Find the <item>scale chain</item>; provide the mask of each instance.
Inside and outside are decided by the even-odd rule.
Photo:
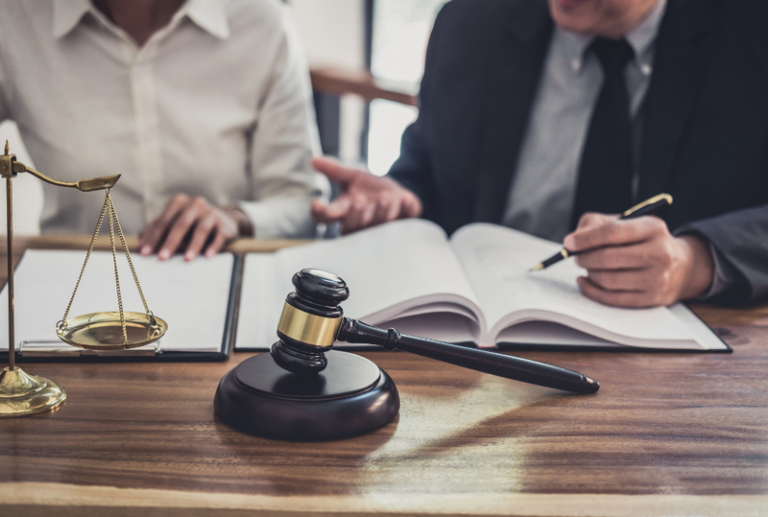
[[[109,205],[108,223],[109,223],[110,238],[112,250],[112,255],[115,273],[117,297],[122,331],[124,339],[124,345],[128,344],[127,332],[125,324],[124,311],[122,301],[117,262],[116,257],[116,250],[114,232],[114,226],[112,214],[114,213],[114,207],[109,193],[109,189],[107,189],[107,201]]]
[[[126,241],[119,221],[115,207],[113,202],[110,202],[112,215],[114,219],[115,223],[126,257],[130,269],[139,294],[140,296],[146,313],[150,319],[151,323],[154,324],[152,313],[149,308],[144,296],[138,277],[135,271]]]
[[[108,193],[101,211],[101,213],[91,239],[87,253],[75,287],[62,319],[59,323],[59,326],[66,326],[66,322],[73,302],[83,276],[87,264],[95,245],[96,240],[103,222],[104,217],[107,211],[108,207],[109,194]]]

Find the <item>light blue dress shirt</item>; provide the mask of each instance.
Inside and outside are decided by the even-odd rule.
[[[594,37],[567,32],[555,27],[543,68],[543,75],[533,104],[528,128],[523,142],[515,176],[512,183],[503,220],[504,225],[547,239],[560,242],[570,230],[571,216],[575,200],[579,164],[591,116],[603,82],[603,72],[597,57],[587,50]],[[651,80],[656,39],[667,1],[660,0],[650,13],[625,37],[635,52],[635,57],[627,66],[625,74],[635,134],[640,123],[640,109]],[[633,183],[633,193],[637,192],[638,178],[636,173]]]
[[[571,216],[575,200],[579,166],[591,116],[603,82],[603,71],[597,57],[587,50],[594,37],[567,32],[555,27],[544,66],[540,85],[532,108],[531,117],[510,191],[503,221],[504,225],[560,243],[570,231]],[[639,155],[642,114],[641,107],[652,78],[656,39],[666,6],[666,0],[659,0],[650,13],[625,37],[635,52],[635,58],[626,66],[625,79],[631,104],[635,158]],[[706,299],[722,292],[737,278],[737,274],[714,248],[710,246],[715,268],[712,285],[699,299]],[[637,195],[639,180],[638,170],[636,165],[632,185],[634,202],[639,202]],[[676,230],[675,235],[687,233],[689,229],[684,227]]]

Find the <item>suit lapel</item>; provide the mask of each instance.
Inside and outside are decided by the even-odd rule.
[[[502,218],[521,145],[528,123],[528,119],[537,89],[553,26],[545,1],[525,1],[515,16],[508,35],[502,47],[498,49],[493,59],[486,92],[487,100],[483,142],[480,149],[478,186],[474,203],[473,220],[498,223]]]
[[[654,69],[650,87],[646,97],[642,145],[639,164],[640,172],[639,199],[646,199],[664,190],[674,161],[676,151],[698,91],[710,56],[714,48],[714,32],[712,25],[717,16],[716,2],[712,0],[670,0],[656,46]]]

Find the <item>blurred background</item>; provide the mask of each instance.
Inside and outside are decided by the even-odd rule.
[[[416,98],[422,73],[427,42],[435,18],[440,8],[448,0],[286,0],[293,10],[310,66],[316,112],[323,153],[366,167],[374,174],[384,175],[398,155],[401,133],[417,116]],[[42,189],[39,180],[22,173],[14,182],[14,229],[19,234],[39,234],[39,219],[42,207]],[[13,151],[21,161],[34,166],[24,147],[14,123],[7,121],[0,124],[0,141],[9,140]],[[5,233],[5,195],[0,197],[0,233]],[[54,176],[56,171],[42,171]]]

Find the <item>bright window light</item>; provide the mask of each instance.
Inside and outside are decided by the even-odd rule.
[[[378,79],[400,83],[402,91],[417,91],[422,74],[427,44],[435,17],[446,0],[375,0],[371,70]],[[416,108],[382,100],[371,102],[368,142],[368,167],[374,174],[385,175],[399,155],[401,136],[406,127],[415,120],[418,112]]]

